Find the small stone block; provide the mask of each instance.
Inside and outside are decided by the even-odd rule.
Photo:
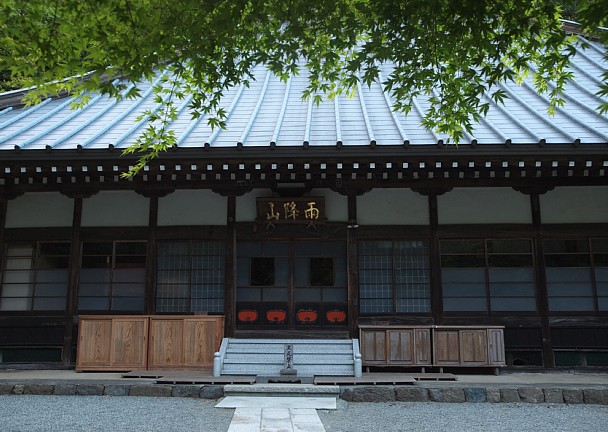
[[[481,403],[485,403],[487,398],[485,388],[476,388],[468,387],[464,389],[465,398],[466,402]]]
[[[500,389],[491,387],[490,388],[486,388],[486,402],[491,403],[499,403],[501,402],[501,398]]]
[[[12,392],[13,395],[23,395],[25,390],[25,385],[21,384],[18,384],[14,385]]]
[[[563,389],[562,393],[563,393],[564,402],[568,404],[580,404],[584,403],[583,394],[582,390],[578,389]]]
[[[103,395],[104,385],[100,384],[79,384],[77,387],[76,394],[86,396],[98,396]]]
[[[395,392],[392,387],[372,386],[364,386],[362,387],[356,387],[352,389],[352,402],[388,402],[395,401]]]
[[[128,385],[106,385],[103,394],[107,396],[128,396],[130,391],[130,386]]]
[[[54,385],[44,384],[26,384],[24,390],[23,394],[30,395],[52,395],[54,390]]]
[[[456,403],[465,402],[465,396],[464,389],[459,387],[447,387],[441,388],[429,389],[429,396],[431,401],[438,402]]]
[[[195,385],[177,385],[173,387],[172,394],[173,397],[185,397],[198,398],[201,390],[201,386]]]
[[[56,384],[54,388],[53,396],[54,395],[58,395],[71,396],[76,394],[76,385],[70,384]]]
[[[544,393],[541,388],[531,387],[523,387],[518,389],[518,391],[521,401],[527,403],[541,403],[545,401]]]
[[[558,388],[546,388],[544,389],[545,397],[545,402],[548,403],[563,403],[564,401],[562,390]]]
[[[509,388],[501,388],[500,391],[501,397],[501,401],[507,403],[514,403],[521,402],[521,400],[518,392],[517,389]]]
[[[0,384],[0,395],[10,395],[13,391],[14,384]]]
[[[136,385],[131,387],[129,394],[130,396],[153,397],[170,397],[172,393],[172,386],[168,385]]]
[[[395,397],[397,401],[410,402],[428,402],[429,398],[428,389],[420,387],[400,386],[395,388]]]
[[[295,369],[281,369],[280,371],[280,375],[297,375],[297,370]]]
[[[209,386],[205,385],[200,390],[199,397],[205,399],[219,399],[224,397],[224,386],[214,385]]]
[[[602,389],[583,389],[584,401],[587,404],[591,404],[608,405],[608,390]]]

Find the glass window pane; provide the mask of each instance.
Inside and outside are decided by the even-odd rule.
[[[79,301],[78,308],[80,310],[109,310],[110,302],[109,297],[79,297]]]
[[[560,297],[549,297],[549,309],[552,311],[565,311],[563,312],[572,311],[572,312],[579,311],[590,311],[594,310],[593,298]]]
[[[92,283],[81,283],[79,286],[79,296],[109,296],[111,292],[111,286],[109,283],[97,282]]]
[[[535,297],[535,285],[531,283],[523,283],[508,282],[504,283],[490,283],[490,295],[493,297]]]
[[[487,311],[487,305],[485,297],[481,298],[468,297],[466,298],[444,298],[444,311]]]
[[[485,267],[485,257],[482,255],[441,255],[441,264],[443,268],[460,268],[481,267],[481,266]]]
[[[0,310],[5,311],[22,311],[31,310],[32,299],[31,298],[0,298]]]
[[[532,312],[536,310],[536,302],[534,298],[519,297],[521,298],[491,298],[491,307],[493,311],[513,312],[517,311],[526,312]]]
[[[442,279],[444,283],[458,282],[485,283],[485,272],[484,268],[478,268],[456,269],[448,268],[450,269],[443,269],[442,274]]]
[[[490,267],[533,267],[533,259],[532,255],[525,255],[490,255],[488,258],[488,263]]]
[[[237,297],[239,301],[243,301],[260,302],[262,301],[262,292],[261,288],[252,288],[246,287],[248,288],[237,288]]]
[[[487,240],[488,252],[491,253],[530,253],[532,250],[531,245],[531,241],[527,239],[493,239],[491,240]]]
[[[328,302],[341,302],[347,300],[347,291],[342,288],[324,288],[322,292],[323,301]]]
[[[445,284],[444,282],[443,287],[443,293],[444,297],[485,297],[486,293],[485,284],[463,283],[451,283]]]
[[[441,240],[441,254],[483,254],[485,250],[484,245],[484,240]]]
[[[114,297],[112,300],[112,305],[111,309],[115,311],[143,311],[144,306],[144,302],[143,298],[119,297]]]
[[[135,268],[137,269],[127,269],[115,270],[113,273],[113,282],[144,282],[145,280],[146,273],[145,269],[141,269]]]
[[[65,297],[37,297],[34,299],[34,303],[33,310],[64,310],[66,306],[66,301]]]
[[[490,282],[533,282],[535,278],[534,268],[491,268],[488,270],[489,278]]]
[[[593,254],[597,253],[608,254],[608,238],[596,238],[591,240],[592,244]]]
[[[26,257],[30,258],[30,259],[34,257],[34,247],[30,244],[21,244],[12,244],[8,245],[7,250],[7,257]]]
[[[68,289],[68,284],[38,284],[36,287],[36,297],[66,297]]]
[[[300,288],[296,289],[295,297],[295,301],[299,302],[312,301],[322,301],[322,291],[320,288],[304,287]]]
[[[5,265],[5,269],[10,270],[29,270],[33,268],[33,262],[31,258],[16,257],[14,258],[7,258]]]
[[[560,253],[583,253],[589,251],[589,245],[587,239],[549,239],[543,241],[544,252],[547,254]]]
[[[548,282],[586,282],[591,283],[591,268],[546,268],[546,277]]]
[[[116,242],[116,255],[146,255],[147,251],[147,242],[141,241],[137,242]]]

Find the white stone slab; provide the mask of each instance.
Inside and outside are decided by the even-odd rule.
[[[257,396],[253,397],[241,396],[227,396],[215,406],[218,408],[301,408],[324,409],[331,409],[335,410],[337,407],[335,398],[325,397],[267,397]]]

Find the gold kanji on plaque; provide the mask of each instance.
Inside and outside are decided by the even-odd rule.
[[[292,218],[290,219],[296,220],[297,216],[299,215],[299,211],[297,208],[297,204],[293,201],[285,203],[284,202],[283,208],[284,206],[285,219],[287,219]]]
[[[268,204],[270,211],[266,213],[267,228],[268,227],[274,227],[273,221],[278,221],[280,218],[280,214],[277,212],[275,212],[275,205],[273,202],[269,202]]]
[[[307,203],[308,207],[305,211],[305,218],[308,219],[314,220],[319,219],[320,212],[318,208],[314,207],[316,206],[316,202],[312,201]]]

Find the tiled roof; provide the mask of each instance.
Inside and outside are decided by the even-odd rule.
[[[409,115],[392,112],[393,101],[390,95],[383,92],[379,84],[361,85],[353,97],[339,97],[334,100],[325,100],[318,106],[301,98],[307,79],[306,73],[291,79],[285,84],[261,66],[254,70],[255,79],[249,88],[243,86],[228,90],[223,101],[228,117],[226,130],[211,129],[204,116],[193,121],[187,107],[189,99],[178,102],[179,116],[171,125],[178,139],[178,146],[184,148],[202,147],[207,144],[212,147],[256,146],[349,145],[364,145],[433,144],[447,139],[421,126],[422,115],[428,107],[428,98],[418,96]],[[463,143],[494,144],[572,143],[578,140],[586,144],[608,142],[608,116],[596,114],[596,107],[607,100],[595,96],[608,65],[603,60],[603,46],[592,43],[587,50],[578,50],[572,65],[576,80],[568,85],[564,96],[566,105],[553,116],[547,114],[548,98],[536,94],[529,79],[521,85],[511,83],[502,87],[509,97],[504,106],[492,103],[486,118],[476,125],[473,135],[466,134]],[[143,111],[158,106],[151,91],[153,83],[142,84],[142,95],[139,99],[116,102],[104,96],[93,96],[84,109],[74,110],[70,108],[71,98],[48,99],[35,106],[27,108],[0,107],[0,150],[24,149],[100,149],[109,147],[124,148],[133,143],[144,127],[145,121],[135,122]],[[14,95],[0,95],[0,106],[10,100],[14,101]],[[390,73],[390,65],[381,68],[384,77]]]

